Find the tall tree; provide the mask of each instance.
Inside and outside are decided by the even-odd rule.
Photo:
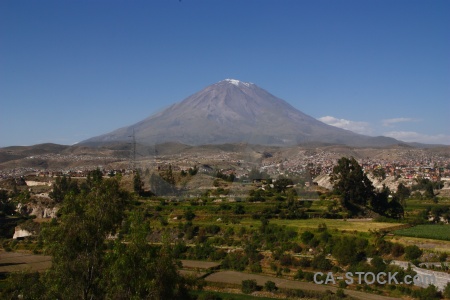
[[[138,195],[142,195],[144,191],[144,184],[141,178],[140,173],[139,171],[136,171],[133,178],[133,186],[134,192],[138,194]]]
[[[143,211],[134,211],[129,216],[130,229],[125,238],[118,238],[115,242],[112,250],[108,252],[105,259],[107,267],[103,282],[107,299],[182,299],[186,292],[183,281],[177,271],[177,267],[172,255],[170,248],[166,242],[162,248],[156,248],[149,245],[147,239],[150,229],[149,223],[145,220]]]
[[[91,299],[102,295],[100,280],[104,267],[105,241],[109,234],[114,234],[121,222],[124,208],[128,198],[126,193],[120,190],[118,182],[114,179],[100,180],[92,180],[90,190],[85,190],[79,195],[70,194],[64,201],[60,211],[61,215],[58,222],[53,222],[43,230],[43,239],[48,251],[52,256],[52,266],[45,276],[45,284],[50,297],[63,299]]]
[[[331,176],[331,181],[333,185],[334,192],[341,197],[341,204],[345,207],[351,210],[355,209],[355,205],[360,205],[364,206],[371,202],[374,196],[374,188],[371,182],[364,173],[362,168],[354,158],[349,158],[343,157],[338,160],[338,164],[334,167]]]

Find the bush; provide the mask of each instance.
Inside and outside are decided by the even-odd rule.
[[[293,257],[289,254],[283,254],[280,258],[280,264],[283,266],[288,266],[292,265]]]
[[[345,298],[345,294],[343,290],[344,289],[339,288],[338,290],[337,288],[336,295],[338,298]]]
[[[308,243],[314,238],[314,234],[308,231],[306,231],[302,233],[301,238],[302,242],[306,244],[310,244]]]
[[[391,252],[394,257],[398,257],[404,254],[404,247],[400,244],[396,243],[392,245]]]
[[[414,297],[419,299],[420,300],[432,300],[436,299],[437,300],[441,298],[440,295],[440,294],[437,289],[434,285],[430,285],[426,288],[423,288],[419,290],[413,292],[413,295]]]
[[[242,292],[246,294],[249,294],[257,290],[257,284],[256,280],[243,280],[242,283]]]
[[[311,266],[315,269],[317,269],[325,271],[330,271],[333,266],[331,262],[327,259],[326,259],[325,255],[322,254],[315,257],[314,258],[311,263]]]
[[[301,258],[300,259],[298,265],[303,268],[306,268],[311,266],[311,260],[309,258],[303,257]]]
[[[422,251],[418,246],[414,245],[411,245],[404,248],[405,255],[405,259],[409,260],[413,260],[417,259],[422,255]]]
[[[450,300],[450,281],[445,287],[443,292],[443,296],[446,298],[449,298]]]
[[[264,290],[268,291],[269,292],[273,292],[277,290],[278,288],[276,286],[275,282],[271,281],[267,281],[264,286]]]
[[[304,272],[300,269],[299,268],[294,276],[294,279],[298,280],[303,279],[305,275],[304,276]]]
[[[262,268],[259,262],[257,262],[253,263],[250,267],[250,271],[253,273],[260,273],[262,272]]]

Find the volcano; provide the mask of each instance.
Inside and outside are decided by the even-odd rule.
[[[133,125],[118,129],[112,132],[85,140],[82,144],[98,145],[106,143],[130,141],[130,136],[134,136],[137,142],[141,144],[153,145],[168,142],[176,142],[191,145],[236,143],[242,143],[285,146],[310,143],[342,144],[352,146],[385,146],[401,143],[397,140],[386,137],[374,137],[366,136],[328,125],[298,110],[285,101],[278,98],[254,84],[233,79],[226,79],[209,86],[178,103]]]

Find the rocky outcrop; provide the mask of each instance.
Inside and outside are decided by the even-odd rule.
[[[18,225],[15,229],[14,236],[13,234],[13,239],[18,239],[34,235],[32,233],[28,231],[23,229],[19,226]]]
[[[315,180],[312,181],[315,183],[317,183],[318,186],[323,187],[327,189],[332,190],[333,189],[333,185],[330,181],[330,176],[326,174],[322,174],[313,179]]]
[[[17,211],[22,214],[30,216],[36,216],[36,218],[56,218],[56,215],[59,209],[57,206],[54,206],[49,204],[45,204],[41,202],[30,202],[26,204],[21,204],[19,203],[17,207]]]

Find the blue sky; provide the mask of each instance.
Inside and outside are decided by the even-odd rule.
[[[328,123],[370,135],[387,135],[407,141],[450,144],[450,1],[379,0],[355,1],[347,0],[337,1],[191,0],[117,1],[113,0],[41,1],[2,0],[0,5],[0,146],[27,145],[48,142],[70,144],[135,123],[215,82],[229,77],[254,83],[288,102],[301,111]]]

